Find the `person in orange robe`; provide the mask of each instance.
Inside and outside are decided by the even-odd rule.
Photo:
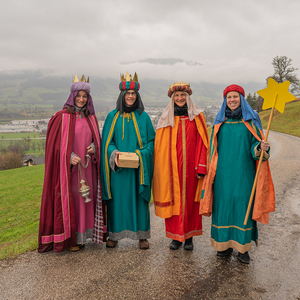
[[[154,160],[153,193],[156,215],[162,218],[165,218],[166,236],[173,239],[169,248],[176,251],[184,241],[184,250],[193,250],[193,236],[202,235],[202,217],[199,213],[199,204],[201,193],[203,179],[207,172],[207,158],[208,136],[205,118],[202,112],[193,102],[190,97],[192,91],[189,84],[176,82],[178,83],[171,85],[168,94],[171,100],[158,122],[155,141]]]

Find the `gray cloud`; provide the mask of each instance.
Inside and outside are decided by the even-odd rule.
[[[188,66],[193,66],[202,65],[198,62],[192,61],[187,61],[183,59],[169,58],[146,58],[148,59],[143,59],[138,61],[128,62],[123,62],[120,64],[124,65],[128,65],[136,63],[147,63],[157,65],[169,65],[173,66],[177,64],[182,63],[186,64]]]
[[[271,0],[262,1],[258,0],[248,1],[227,0],[205,1],[192,0],[185,2],[175,0],[157,1],[129,0],[125,2],[117,0],[112,1],[96,0],[82,1],[74,0],[54,1],[26,0],[5,1],[1,6],[2,14],[0,21],[0,71],[29,69],[34,70],[41,69],[52,74],[62,75],[87,74],[103,77],[118,78],[119,74],[127,71],[131,73],[138,72],[140,80],[144,78],[160,78],[172,81],[202,81],[226,84],[233,82],[242,83],[251,81],[262,82],[273,72],[271,61],[277,55],[285,55],[292,58],[294,67],[300,67],[299,45],[297,41],[300,33],[300,20],[298,14],[300,10],[300,2],[295,0],[282,2]],[[180,59],[175,63],[171,63],[174,57]]]

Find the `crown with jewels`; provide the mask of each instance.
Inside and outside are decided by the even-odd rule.
[[[168,96],[171,97],[174,92],[178,91],[182,91],[188,93],[190,95],[192,95],[192,91],[190,87],[190,85],[191,84],[182,82],[180,83],[179,82],[172,84],[169,88],[168,92]]]
[[[124,74],[120,74],[120,77],[121,81],[119,85],[119,89],[122,91],[129,90],[133,90],[137,91],[140,89],[140,85],[138,81],[138,76],[135,71],[135,73],[132,79],[131,75],[127,72],[126,73],[124,77]]]
[[[82,90],[87,91],[85,92],[90,93],[91,88],[89,82],[89,76],[87,80],[86,80],[84,75],[83,74],[80,80],[79,80],[76,74],[75,77],[73,81],[72,82],[70,89],[71,92]]]

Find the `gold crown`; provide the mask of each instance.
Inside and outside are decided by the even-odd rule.
[[[136,71],[132,80],[131,74],[130,76],[128,72],[127,71],[125,77],[124,74],[120,74],[120,76],[121,82],[126,81],[134,81],[138,82],[138,74],[137,76]]]
[[[86,80],[84,75],[83,74],[80,80],[80,82],[85,82],[89,83],[89,76],[87,80]],[[75,75],[75,77],[72,83],[79,82],[77,75]]]
[[[177,82],[177,83],[172,84],[169,89],[171,89],[175,86],[186,86],[190,87],[190,83],[186,83],[182,82],[181,83]]]

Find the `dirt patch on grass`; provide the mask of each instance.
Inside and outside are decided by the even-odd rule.
[[[4,244],[0,244],[0,249],[2,249],[11,245],[10,243],[2,243]]]

